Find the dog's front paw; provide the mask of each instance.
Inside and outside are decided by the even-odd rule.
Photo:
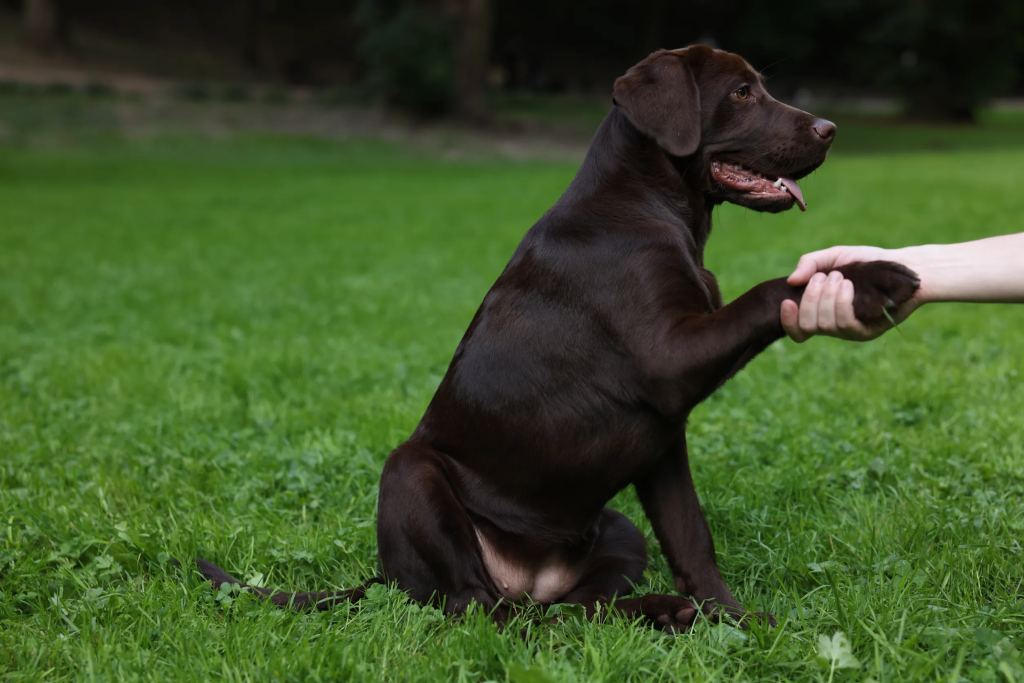
[[[894,310],[911,299],[921,284],[916,273],[899,264],[885,261],[848,264],[836,269],[854,284],[855,296],[853,304],[856,317],[862,322],[870,324],[880,322],[887,310]]]

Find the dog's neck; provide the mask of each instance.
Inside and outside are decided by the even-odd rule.
[[[700,154],[683,158],[670,156],[652,140],[637,130],[617,105],[611,111],[597,131],[582,166],[560,202],[567,202],[573,205],[614,202],[615,206],[602,205],[592,206],[593,210],[618,214],[625,221],[649,220],[671,224],[680,231],[696,264],[702,267],[704,247],[711,232],[713,201],[702,193],[702,172],[698,166]]]

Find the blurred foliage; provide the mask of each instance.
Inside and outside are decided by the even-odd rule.
[[[1024,26],[1024,4],[1016,0],[879,0],[873,13],[879,20],[865,33],[865,41],[871,49],[864,50],[862,64],[877,74],[876,83],[904,97],[908,114],[915,118],[973,121],[978,106],[994,95],[1002,93],[1013,82],[1015,57],[1021,53],[1021,30]]]
[[[777,80],[775,89],[789,92],[808,80],[825,87],[887,92],[903,99],[907,113],[916,118],[970,120],[987,98],[1008,93],[1024,51],[1024,2],[1010,0],[792,0],[784,8],[757,0],[695,0],[688,2],[601,0],[498,0],[497,41],[499,56],[513,72],[519,63],[524,75],[513,74],[514,85],[554,90],[608,80],[595,68],[605,65],[608,71],[621,70],[655,48],[674,48],[701,41],[736,52]],[[577,70],[577,82],[565,84],[552,76],[553,64]]]
[[[703,42],[739,53],[772,78],[772,91],[787,98],[804,86],[818,93],[874,94],[883,92],[902,98],[907,115],[920,119],[969,121],[989,96],[1024,93],[1024,3],[1020,0],[792,0],[783,6],[752,0],[490,0],[494,9],[490,85],[510,91],[606,93],[613,78],[652,50]],[[73,55],[132,64],[132,68],[190,81],[213,79],[239,83],[254,74],[303,88],[357,87],[378,99],[419,114],[434,115],[450,111],[455,94],[457,1],[449,0],[154,0],[148,2],[63,0]]]
[[[380,0],[361,0],[356,9],[355,20],[364,32],[356,51],[367,67],[365,82],[371,92],[388,103],[420,115],[432,116],[447,113],[454,103],[454,32],[451,20],[423,3],[406,0],[391,2]]]
[[[199,102],[213,99],[214,94],[211,84],[200,82],[184,82],[179,84],[175,89],[175,95],[179,98],[188,101],[192,101]]]

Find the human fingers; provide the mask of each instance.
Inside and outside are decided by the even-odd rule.
[[[817,319],[818,333],[836,337],[837,332],[836,323],[836,301],[844,279],[842,274],[838,271],[832,271],[827,277],[822,289],[821,296],[819,301]]]
[[[895,260],[892,252],[878,247],[866,246],[837,246],[806,254],[799,260],[797,267],[787,280],[790,285],[797,286],[807,283],[815,272],[828,272],[838,267],[855,262],[864,262],[878,260]]]
[[[805,254],[800,258],[794,272],[786,279],[791,286],[798,286],[807,284],[815,273],[830,270],[835,266],[845,247],[838,246]]]
[[[838,335],[845,339],[857,341],[868,341],[876,338],[885,332],[888,328],[888,321],[876,328],[869,327],[859,320],[854,313],[855,286],[851,280],[842,280],[834,308]]]
[[[799,327],[807,336],[811,336],[818,330],[818,311],[822,290],[826,281],[827,277],[824,273],[816,273],[811,278],[806,287],[800,304],[799,321]]]
[[[798,343],[802,343],[810,337],[802,331],[799,326],[799,307],[794,300],[784,300],[780,310],[780,319],[785,332],[792,340]]]

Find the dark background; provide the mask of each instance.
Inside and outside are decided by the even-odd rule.
[[[895,97],[905,117],[969,122],[992,96],[1024,95],[1024,2],[1011,0],[792,0],[782,3],[747,0],[150,0],[1,0],[4,37],[40,54],[56,55],[65,62],[104,63],[180,79],[268,82],[313,88],[333,88],[353,100],[382,101],[422,116],[454,116],[487,121],[489,96],[496,92],[580,93],[607,96],[613,78],[654,49],[702,42],[740,53],[771,77],[773,92],[791,98],[801,87],[838,97]]]

